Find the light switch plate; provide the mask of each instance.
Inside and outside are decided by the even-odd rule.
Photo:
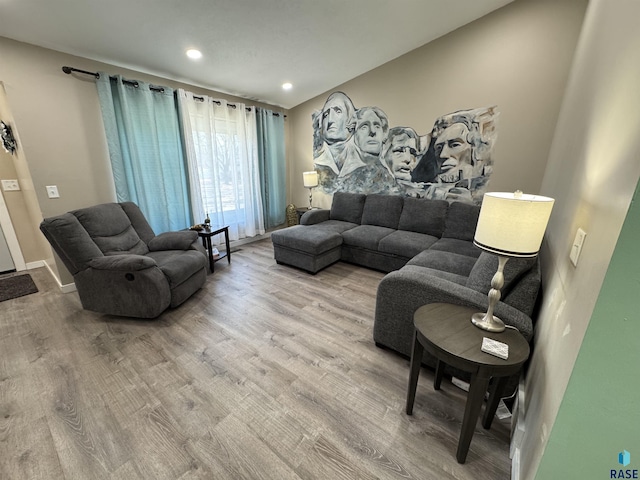
[[[570,260],[575,267],[577,267],[578,260],[586,237],[586,232],[580,228],[578,228],[570,253]]]
[[[57,186],[53,185],[54,186],[46,186],[47,194],[49,198],[58,198],[60,197]]]
[[[2,185],[2,189],[5,191],[19,191],[20,189],[19,183],[17,179],[11,179],[7,180],[3,180],[1,181]]]

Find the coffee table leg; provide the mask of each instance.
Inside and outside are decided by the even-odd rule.
[[[417,332],[414,331],[414,339],[410,364],[410,371],[408,388],[406,406],[406,411],[407,415],[412,415],[412,413],[417,385],[419,375],[423,356],[423,347],[417,337]]]
[[[468,395],[465,410],[456,456],[458,462],[463,463],[465,462],[469,447],[474,433],[477,420],[489,382],[489,377],[478,373],[472,376]]]

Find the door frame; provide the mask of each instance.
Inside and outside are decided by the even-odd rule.
[[[16,271],[22,271],[27,269],[21,249],[4,199],[4,195],[0,188],[0,225],[8,246]]]

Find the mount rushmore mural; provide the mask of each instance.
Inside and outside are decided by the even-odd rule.
[[[322,110],[312,113],[314,133],[314,167],[319,175],[319,189],[330,194],[338,190],[362,193],[380,193],[406,195],[420,198],[441,199],[480,203],[492,170],[491,155],[496,136],[497,107],[491,107],[453,112],[436,119],[431,132],[421,135],[410,127],[390,127],[387,115],[379,107],[366,107],[356,108],[350,98],[342,92],[333,92],[327,99]]]

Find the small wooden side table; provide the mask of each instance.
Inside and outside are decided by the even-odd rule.
[[[231,254],[228,230],[228,225],[215,230],[207,229],[201,230],[197,232],[203,243],[204,248],[207,250],[208,254],[209,264],[211,273],[214,273],[214,265],[216,261],[226,257],[230,265],[231,261]],[[211,238],[216,235],[220,234],[224,232],[225,240],[225,245],[226,251],[220,253],[219,257],[215,258],[213,255]]]
[[[507,328],[504,332],[494,333],[480,329],[471,323],[471,317],[478,309],[443,303],[433,303],[421,307],[414,313],[414,323],[415,329],[406,406],[406,414],[412,414],[418,378],[425,349],[437,359],[434,389],[439,391],[445,365],[449,365],[472,374],[456,456],[458,463],[465,462],[478,417],[489,382],[493,376],[497,379],[492,386],[483,419],[483,426],[486,430],[490,427],[503,391],[510,376],[519,372],[529,355],[529,345],[522,335],[515,329]],[[483,336],[508,344],[510,357],[506,360],[481,351]]]

